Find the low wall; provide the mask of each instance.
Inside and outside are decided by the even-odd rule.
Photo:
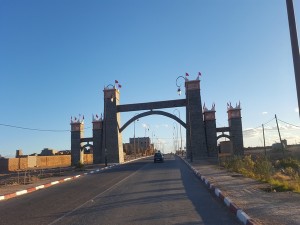
[[[1,159],[0,162],[0,171],[5,171],[5,172],[9,171],[24,170],[28,168],[28,161],[27,157],[25,158],[15,158]]]
[[[39,167],[62,167],[71,166],[71,155],[57,155],[53,156],[37,156],[37,161],[36,166]]]
[[[84,159],[84,164],[93,164],[93,154],[84,154],[84,158],[83,161]]]
[[[48,168],[53,167],[51,168],[60,167],[66,167],[71,166],[71,155],[56,155],[52,156],[39,156],[31,157],[31,156],[19,158],[8,158],[0,159],[0,171],[7,172],[7,171],[11,171],[24,170],[32,168]],[[83,161],[84,159],[84,164],[92,164],[93,162],[93,154],[84,154]]]

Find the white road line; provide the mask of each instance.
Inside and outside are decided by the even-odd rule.
[[[125,181],[129,178],[134,175],[146,166],[150,164],[147,164],[145,165],[133,173],[121,180],[109,188],[100,193],[94,197],[90,199],[81,205],[77,207],[71,211],[62,216],[50,223],[47,225],[51,225],[56,223],[64,218],[68,216],[74,212],[81,208],[94,199],[99,197],[109,191],[116,187],[120,184]]]

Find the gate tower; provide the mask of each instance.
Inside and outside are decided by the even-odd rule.
[[[203,120],[202,107],[200,91],[200,80],[198,79],[190,81],[186,79],[185,81],[186,95],[186,119],[187,127],[186,131],[187,143],[187,156],[190,160],[202,158],[207,156],[207,148],[205,134],[204,124]]]
[[[215,112],[216,114],[215,108],[215,104],[213,104],[211,109],[209,110],[204,104],[203,108],[203,112],[205,129],[207,146],[208,152],[208,156],[212,157],[213,156],[217,156],[218,153],[217,148],[217,132],[216,125]]]
[[[235,106],[237,107],[232,107],[231,103],[227,105],[228,120],[229,130],[229,131],[233,145],[233,151],[234,155],[244,155],[243,137],[242,124],[241,110],[240,103]]]
[[[77,121],[76,117],[73,121],[71,118],[71,124],[70,122],[71,128],[71,165],[76,165],[79,163],[83,163],[83,156],[84,152],[82,151],[82,147],[81,140],[84,136],[84,122],[80,120],[80,118],[79,117]]]
[[[121,122],[120,119],[120,112],[118,112],[117,107],[120,101],[120,94],[119,90],[114,87],[110,88],[106,87],[104,90],[104,136],[103,147],[105,156],[110,163],[120,163],[124,162],[123,150],[122,137],[121,133],[119,130]]]

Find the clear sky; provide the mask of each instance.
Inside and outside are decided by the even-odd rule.
[[[228,126],[226,102],[241,102],[245,147],[262,145],[262,135],[261,128],[257,129],[261,124],[273,119],[276,113],[280,120],[299,126],[299,118],[295,82],[285,0],[88,0],[0,0],[0,100],[1,104],[0,131],[0,152],[2,156],[14,155],[16,149],[23,149],[24,154],[38,153],[45,147],[61,150],[70,148],[70,131],[53,132],[24,130],[5,126],[2,124],[31,128],[50,130],[70,130],[70,116],[85,115],[85,136],[90,138],[92,114],[100,115],[103,111],[103,88],[117,80],[121,83],[121,104],[125,104],[176,99],[185,97],[177,95],[176,78],[188,72],[191,79],[195,79],[199,70],[202,74],[201,83],[202,102],[209,106],[214,102],[216,106],[217,127]],[[154,115],[140,119],[136,124],[136,137],[152,136],[156,144],[167,153],[174,149],[173,139],[179,129],[174,121],[166,117]],[[299,128],[280,122],[281,135],[291,144],[300,142],[300,133]],[[266,125],[266,135],[267,145],[279,141],[275,121],[273,120]],[[129,137],[133,137],[133,124],[123,131],[123,142],[128,142]],[[298,27],[300,23],[300,1],[296,0],[294,6]],[[121,113],[122,125],[137,113]],[[178,108],[182,118],[185,122],[185,108]],[[178,111],[173,109],[165,110],[178,116]],[[185,131],[182,127],[183,139]]]

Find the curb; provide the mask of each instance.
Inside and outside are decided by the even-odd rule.
[[[255,221],[251,218],[241,209],[228,197],[225,196],[220,189],[219,189],[209,182],[210,181],[204,177],[206,176],[201,175],[198,170],[197,170],[184,159],[180,157],[178,157],[182,159],[193,172],[206,186],[207,188],[213,192],[214,192],[215,196],[219,198],[229,209],[238,219],[240,221],[245,225],[256,225]]]
[[[37,186],[22,190],[16,192],[3,195],[0,196],[0,201],[9,199],[22,195],[34,192],[34,191],[38,191],[38,190],[47,188],[64,182],[76,179],[85,175],[92,174],[96,172],[98,172],[109,169],[119,164],[113,164],[113,165],[99,169],[93,170],[95,171],[90,171],[90,172],[77,175],[70,177],[65,178],[60,180],[54,181]]]
[[[117,163],[106,167],[96,169],[92,171],[86,172],[85,173],[69,177],[59,180],[37,186],[22,190],[16,192],[3,195],[0,196],[0,202],[4,200],[6,200],[26,194],[31,193],[38,190],[47,188],[64,182],[73,180],[86,175],[91,174],[92,174],[113,168],[113,167],[125,164],[141,159],[149,157],[150,156],[145,156],[147,157],[143,157],[127,161],[121,164]]]

